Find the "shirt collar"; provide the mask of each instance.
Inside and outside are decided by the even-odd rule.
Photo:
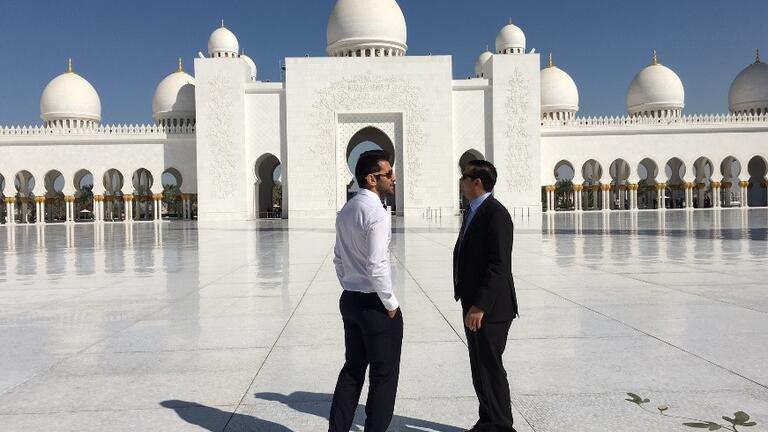
[[[381,198],[375,193],[367,189],[363,188],[359,189],[358,194],[359,195],[372,199],[376,200],[377,202],[381,202]]]
[[[492,193],[488,192],[472,200],[469,204],[471,211],[476,211],[491,194]]]

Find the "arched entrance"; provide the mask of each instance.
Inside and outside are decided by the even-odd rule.
[[[664,192],[665,208],[670,209],[679,209],[685,207],[686,189],[686,185],[684,179],[686,172],[686,167],[682,160],[676,157],[669,160],[665,166],[665,174],[667,178],[667,186]]]
[[[554,206],[555,210],[563,210],[567,211],[575,209],[575,200],[573,182],[575,175],[575,170],[572,164],[568,161],[563,160],[559,162],[556,165],[553,173],[556,180],[555,187],[555,202]]]
[[[757,206],[764,206],[768,205],[768,195],[766,185],[766,175],[768,172],[768,164],[764,158],[760,156],[755,156],[748,163],[749,182],[748,191],[748,201],[750,207]]]
[[[468,163],[475,160],[485,160],[484,156],[478,150],[470,149],[462,154],[460,158],[458,163],[459,175],[462,175]],[[463,211],[467,209],[469,204],[468,200],[461,194],[461,190],[459,188],[459,200],[460,210]]]
[[[727,156],[720,165],[721,173],[723,177],[720,190],[721,192],[721,202],[723,207],[738,207],[742,206],[739,182],[740,182],[739,178],[742,168],[741,163],[733,156]]]
[[[6,212],[5,194],[4,189],[5,191],[5,180],[4,176],[0,173],[0,223],[8,223]]]
[[[14,180],[14,184],[16,191],[16,211],[15,220],[19,223],[29,223],[36,222],[37,215],[34,191],[36,183],[33,175],[29,171],[23,170],[16,174]]]
[[[628,210],[630,207],[630,199],[628,185],[628,179],[630,175],[630,165],[623,159],[617,159],[609,166],[609,171],[612,181],[611,202],[611,209],[618,210]]]
[[[183,179],[181,174],[176,168],[168,168],[163,173],[161,177],[161,181],[163,189],[162,195],[161,217],[168,219],[179,219],[183,216],[181,189]]]
[[[693,208],[709,208],[713,207],[713,200],[711,182],[711,178],[714,173],[714,168],[712,163],[707,157],[701,157],[693,164],[695,179],[695,188],[693,199]]]
[[[583,210],[599,210],[603,208],[601,188],[601,180],[603,173],[602,165],[597,161],[592,159],[586,162],[585,162],[582,168],[582,176],[584,180],[583,199],[582,204]]]
[[[123,189],[124,179],[122,173],[115,169],[110,169],[104,174],[103,181],[105,190],[104,213],[104,220],[116,221],[120,221],[124,220],[124,205],[122,187]]]
[[[347,146],[346,155],[346,159],[351,181],[347,186],[347,200],[356,194],[359,188],[354,177],[355,166],[361,154],[367,151],[374,150],[384,150],[389,154],[391,163],[396,173],[400,172],[398,167],[395,166],[396,156],[394,144],[387,134],[377,128],[369,126],[357,132],[350,140]],[[393,214],[398,214],[398,195],[402,194],[396,191],[394,195],[382,196],[382,202]],[[400,185],[396,186],[400,191]],[[401,176],[397,175],[399,181]]]
[[[46,190],[45,197],[45,216],[41,215],[42,219],[48,223],[59,222],[65,222],[67,214],[66,203],[64,197],[63,190],[66,182],[64,176],[57,170],[51,170],[44,176],[44,185]]]
[[[148,221],[154,219],[154,203],[152,191],[154,180],[152,174],[146,169],[140,168],[132,175],[132,184],[134,188],[133,213],[133,219],[139,221]]]
[[[662,206],[658,202],[658,195],[656,186],[659,169],[655,161],[649,158],[645,158],[638,164],[637,173],[640,179],[638,183],[638,193],[637,197],[638,201],[637,205],[639,209],[656,209]]]
[[[74,208],[74,217],[75,221],[94,221],[94,216],[93,195],[94,179],[92,174],[89,170],[82,169],[75,174],[74,179],[75,195]]]
[[[255,195],[255,213],[257,218],[282,218],[282,168],[280,160],[274,155],[268,153],[263,155],[256,161],[254,169],[255,179],[254,189]]]

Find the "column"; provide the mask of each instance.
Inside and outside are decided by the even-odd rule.
[[[66,206],[66,222],[74,222],[75,217],[74,212],[74,205],[75,197],[70,195],[64,197]]]
[[[582,193],[584,188],[583,185],[577,184],[573,186],[574,190],[574,198],[575,211],[579,212],[583,210],[582,201]]]
[[[601,209],[603,211],[605,211],[609,210],[610,206],[609,196],[610,192],[610,184],[602,184],[600,187],[602,196]]]
[[[41,224],[45,223],[45,202],[46,200],[44,196],[36,196],[34,200],[35,200],[36,210],[36,224]]]
[[[546,211],[549,213],[554,212],[554,208],[553,203],[554,203],[553,192],[553,187],[550,185],[546,185],[544,188],[546,196],[547,203],[547,207]]]
[[[740,197],[741,207],[743,208],[747,208],[749,207],[748,198],[748,193],[749,181],[740,181],[739,183],[740,189],[741,194],[740,192],[741,199]]]
[[[665,192],[667,188],[667,183],[657,183],[657,209],[662,211],[666,210],[666,202],[665,198],[666,196]]]
[[[691,182],[686,182],[686,209],[691,210],[693,210],[693,190],[695,186],[695,184]]]
[[[16,201],[15,197],[10,197],[6,199],[8,203],[7,216],[7,223],[11,225],[15,224],[15,201]]]
[[[14,216],[13,214],[11,205],[15,198],[11,197],[5,197],[4,200],[4,204],[6,207],[6,221],[5,223],[9,225],[13,223]]]
[[[162,207],[162,197],[163,197],[162,193],[158,193],[153,195],[154,206],[153,219],[156,221],[161,221],[162,219],[161,211]]]
[[[127,222],[133,221],[133,204],[132,206],[133,199],[133,195],[124,195],[123,198],[124,202],[124,206],[125,220]]]
[[[101,205],[101,201],[104,197],[100,195],[94,195],[93,198],[93,218],[94,222],[99,222],[103,220]]]
[[[711,181],[712,199],[712,208],[721,208],[721,182]]]

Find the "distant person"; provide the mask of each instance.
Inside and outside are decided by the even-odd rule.
[[[345,363],[339,375],[333,398],[329,421],[329,432],[350,432],[367,370],[370,366],[370,381],[366,409],[365,432],[385,432],[392,420],[398,383],[403,333],[403,320],[398,301],[392,289],[389,249],[391,238],[391,215],[382,205],[382,196],[394,194],[396,178],[386,151],[368,151],[361,155],[355,168],[355,177],[360,188],[359,192],[349,200],[337,216],[334,261],[337,276],[343,288],[340,303],[345,335]]]
[[[469,432],[514,432],[509,385],[502,359],[512,321],[519,314],[511,267],[511,259],[513,239],[513,224],[507,209],[492,196],[498,173],[490,162],[477,160],[468,163],[460,180],[461,193],[469,202],[453,253],[454,285],[454,299],[461,302],[473,383],[479,404],[479,419]]]

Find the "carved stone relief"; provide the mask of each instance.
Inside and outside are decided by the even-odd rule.
[[[387,76],[368,73],[337,81],[317,91],[315,101],[312,106],[313,116],[312,120],[314,132],[306,148],[318,171],[327,171],[329,167],[336,167],[335,172],[339,173],[343,167],[336,148],[338,113],[367,113],[387,115],[393,113],[402,113],[403,119],[402,137],[391,136],[394,143],[402,143],[405,148],[406,158],[404,162],[409,181],[418,184],[421,169],[425,135],[422,126],[426,116],[426,109],[422,103],[421,90],[411,82],[400,77]],[[330,176],[317,185],[319,192],[325,195],[328,207],[334,207],[337,196],[336,192],[338,179],[334,176]],[[406,187],[409,198],[413,200],[417,199],[415,189]],[[344,168],[347,161],[343,161]]]
[[[528,175],[530,166],[539,161],[531,161],[529,151],[530,134],[527,128],[529,121],[528,105],[529,97],[529,81],[519,69],[515,69],[509,80],[508,91],[505,106],[507,122],[505,133],[507,140],[507,149],[504,156],[506,167],[506,182],[508,189],[512,192],[523,192],[529,190],[532,185],[532,178]]]
[[[234,138],[232,130],[232,110],[229,96],[233,93],[234,87],[232,81],[220,72],[207,82],[212,95],[207,101],[207,109],[211,123],[206,132],[208,143],[208,166],[209,178],[212,183],[214,193],[217,198],[225,199],[231,198],[234,190],[234,177],[237,164],[233,147]]]

